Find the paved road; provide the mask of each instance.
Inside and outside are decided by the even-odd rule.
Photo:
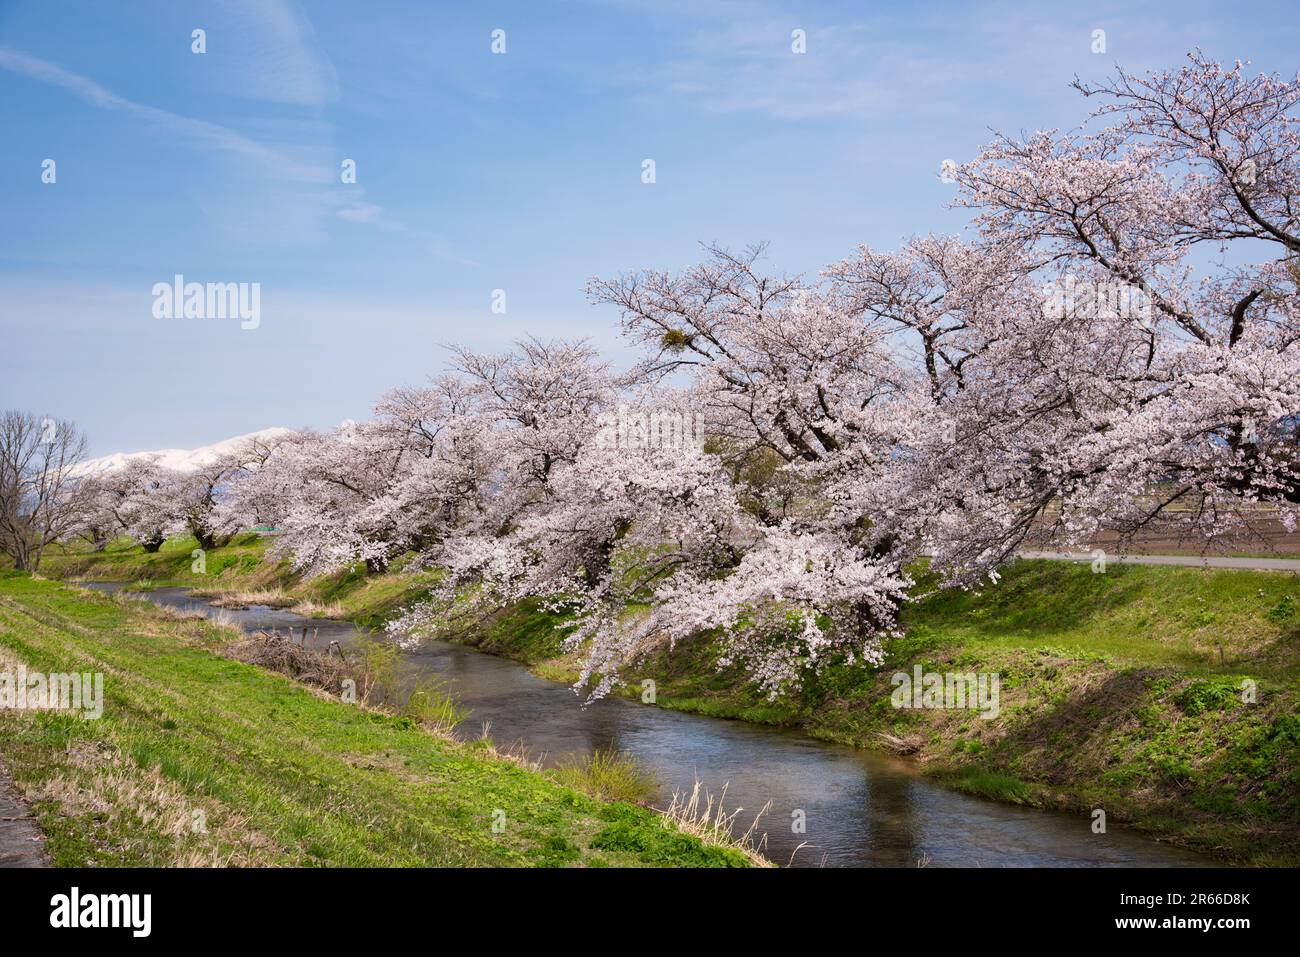
[[[49,866],[44,847],[42,835],[10,780],[8,771],[0,760],[0,868],[41,867]]]
[[[1285,571],[1300,572],[1300,559],[1226,557],[1212,556],[1142,555],[1118,555],[1107,552],[1105,558],[1107,564],[1138,564],[1180,566],[1202,568],[1244,569],[1262,571]],[[1094,554],[1044,551],[1024,551],[1017,554],[1024,558],[1091,562]]]

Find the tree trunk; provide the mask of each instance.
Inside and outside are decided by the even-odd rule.
[[[200,548],[205,551],[210,551],[218,547],[220,543],[219,539],[216,533],[210,530],[204,525],[197,521],[192,520],[188,523],[191,532],[197,541]]]

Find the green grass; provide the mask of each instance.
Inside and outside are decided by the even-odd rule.
[[[206,552],[201,571],[195,571],[193,552],[198,543],[191,537],[170,538],[156,553],[147,553],[126,538],[116,540],[98,553],[75,548],[53,548],[47,555],[40,570],[45,576],[92,581],[124,581],[137,591],[169,586],[191,588],[200,594],[215,595],[231,591],[252,593],[265,603],[280,605],[308,604],[319,608],[308,613],[347,618],[369,627],[378,627],[408,605],[426,596],[440,576],[436,571],[406,572],[407,555],[394,562],[386,574],[367,574],[363,565],[313,579],[294,572],[287,560],[272,561],[268,554],[273,539],[250,532],[237,535],[230,543]]]
[[[991,798],[1080,811],[1104,806],[1110,818],[1207,851],[1227,861],[1264,864],[1300,862],[1300,753],[1294,717],[1300,709],[1300,576],[1290,573],[1115,564],[1094,575],[1088,563],[1021,561],[979,592],[938,592],[903,609],[904,636],[890,643],[884,668],[834,666],[807,678],[798,693],[771,702],[757,693],[737,668],[715,669],[717,649],[705,634],[654,655],[626,673],[626,694],[640,698],[644,679],[656,682],[656,705],[686,712],[792,727],[818,738],[868,748],[905,746],[924,770],[955,786]],[[310,582],[299,581],[282,565],[259,561],[267,541],[246,536],[208,556],[209,588],[282,588],[286,600],[330,601],[358,620],[379,621],[429,589],[431,573],[366,576],[358,570]],[[487,651],[514,657],[549,679],[572,682],[579,671],[576,656],[561,653],[565,622],[530,602],[503,611],[463,640]],[[1002,714],[988,722],[964,712],[896,710],[890,706],[889,675],[917,664],[929,670],[997,672],[1002,680]],[[189,542],[174,542],[154,557],[118,545],[108,556],[54,555],[49,568],[60,575],[96,568],[104,578],[149,578],[190,585]],[[1242,679],[1257,683],[1258,703],[1242,702]]]
[[[1174,667],[1191,672],[1267,674],[1279,678],[1300,676],[1300,577],[1293,573],[1113,564],[1104,574],[1093,574],[1087,564],[1025,560],[1008,569],[1001,582],[976,594],[957,591],[938,594],[906,610],[904,621],[908,634],[906,648],[913,653],[956,643],[994,650],[1031,650],[1045,644],[1106,656],[1121,664]]]
[[[610,801],[641,802],[656,790],[656,782],[653,776],[641,766],[629,755],[618,752],[598,751],[580,760],[573,759],[554,768],[550,772],[553,778],[565,786],[601,800]]]
[[[935,774],[936,778],[951,787],[981,797],[1006,803],[1026,805],[1036,805],[1042,803],[1042,798],[1037,795],[1033,787],[1009,775],[978,766],[967,765]]]
[[[1300,861],[1300,583],[1295,574],[1125,565],[1095,576],[1088,565],[1026,560],[1007,569],[1001,582],[977,593],[938,593],[905,609],[905,636],[889,645],[883,669],[837,666],[807,677],[799,693],[767,702],[736,668],[716,669],[717,648],[705,634],[658,653],[627,673],[626,695],[640,697],[644,679],[654,679],[659,707],[791,727],[822,739],[868,748],[907,748],[924,770],[950,786],[996,800],[1082,812],[1105,807],[1110,818],[1198,848],[1229,862],[1293,865]],[[1001,675],[1001,715],[989,721],[964,711],[893,709],[889,677],[919,664],[929,671],[993,672]],[[575,679],[575,658],[534,659],[531,642],[508,649],[554,681]],[[519,612],[530,632],[544,628],[535,611]],[[1256,683],[1258,702],[1243,701],[1244,679]],[[493,625],[497,636],[511,632],[504,618]]]
[[[271,540],[255,533],[242,533],[226,545],[206,553],[204,572],[195,572],[192,553],[198,546],[194,538],[187,536],[168,539],[157,552],[149,553],[126,537],[115,539],[99,552],[92,552],[82,547],[50,547],[40,567],[41,575],[127,581],[148,580],[157,586],[168,585],[195,587],[203,582],[218,579],[251,578],[254,574],[267,572],[266,553]]]
[[[412,718],[365,710],[308,689],[286,678],[214,654],[233,635],[207,621],[183,620],[138,601],[94,595],[76,587],[0,571],[0,652],[8,669],[20,661],[36,672],[95,671],[105,674],[105,715],[97,721],[59,712],[0,711],[0,747],[18,786],[32,803],[59,866],[275,865],[308,866],[744,865],[744,856],[683,834],[653,811],[621,803],[605,804],[492,754],[487,743],[464,744],[424,732]]]

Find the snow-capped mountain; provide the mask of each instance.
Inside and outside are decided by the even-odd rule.
[[[236,449],[249,440],[259,439],[270,440],[291,432],[289,428],[273,427],[230,438],[213,444],[192,449],[168,449],[127,453],[119,452],[87,461],[80,467],[79,472],[90,474],[117,469],[133,459],[148,456],[155,457],[162,466],[183,472],[188,472],[209,464],[223,455]]]

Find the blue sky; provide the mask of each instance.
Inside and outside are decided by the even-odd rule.
[[[965,216],[944,207],[953,191],[937,177],[943,159],[966,160],[997,131],[1075,126],[1087,112],[1069,80],[1177,65],[1190,48],[1292,76],[1300,65],[1300,18],[1289,4],[949,4],[654,2],[487,3],[199,2],[0,2],[0,404],[75,419],[89,432],[93,452],[194,446],[272,425],[327,427],[364,414],[381,391],[443,369],[449,342],[496,348],[523,334],[587,336],[618,357],[616,315],[585,300],[586,279],[646,267],[676,269],[698,259],[700,241],[739,247],[767,239],[773,269],[813,273],[864,243],[891,248],[913,233],[959,231]],[[245,331],[235,321],[154,319],[151,288],[178,273],[193,281],[261,283],[261,325]],[[791,30],[806,30],[807,54],[791,53]],[[357,183],[339,181],[344,159],[356,161]],[[491,312],[492,290],[506,290],[506,314]],[[205,29],[207,53],[191,52],[193,29]],[[506,54],[491,53],[492,30],[505,30]],[[44,159],[57,161],[57,182],[41,183]],[[656,183],[641,183],[642,160],[656,161]],[[1106,30],[1106,53],[1091,52],[1093,30]]]

